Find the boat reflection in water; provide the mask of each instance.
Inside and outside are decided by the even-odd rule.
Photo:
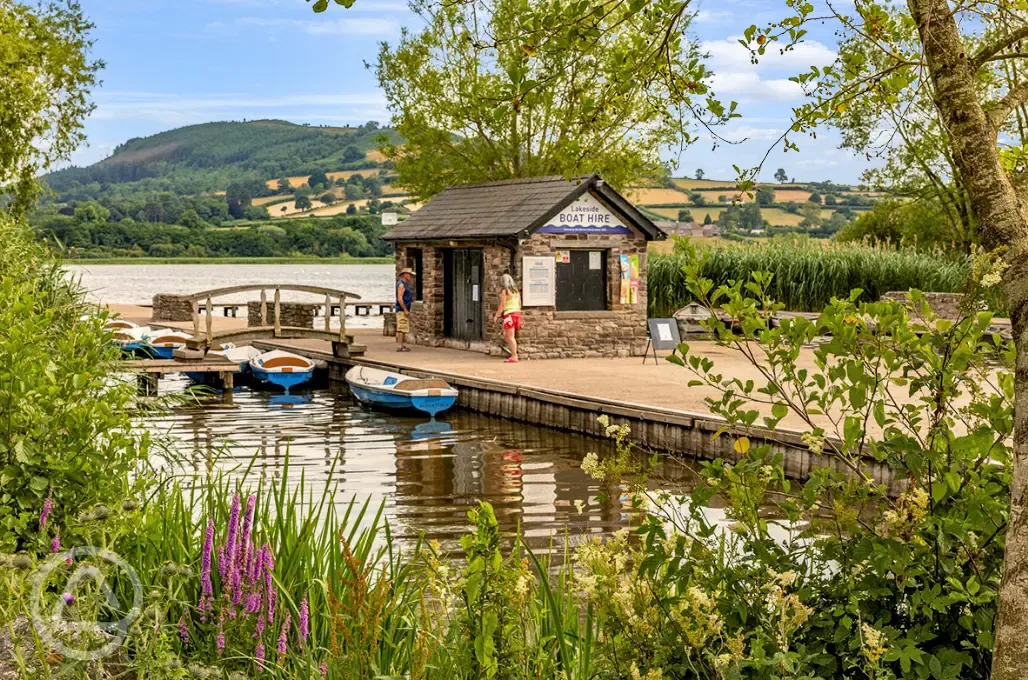
[[[580,470],[582,458],[591,451],[603,456],[613,453],[609,442],[459,410],[447,412],[445,422],[361,408],[344,387],[337,390],[316,389],[288,395],[248,390],[239,392],[231,409],[192,403],[149,417],[150,427],[176,436],[181,454],[192,454],[192,470],[182,471],[202,478],[211,462],[225,470],[244,470],[256,452],[258,459],[249,474],[275,480],[290,464],[289,484],[299,486],[302,472],[304,493],[317,500],[326,490],[341,508],[353,499],[382,503],[395,537],[412,542],[419,537],[440,540],[447,549],[458,549],[458,538],[469,530],[467,511],[482,500],[493,504],[502,532],[509,536],[520,530],[534,550],[544,551],[560,547],[565,536],[575,542],[587,535],[610,533],[639,521],[639,514],[615,497],[601,503],[599,484]],[[684,491],[692,486],[696,475],[686,463],[667,457],[652,473],[651,488]],[[162,380],[162,390],[179,389],[189,381]]]

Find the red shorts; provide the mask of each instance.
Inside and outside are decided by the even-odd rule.
[[[503,329],[512,329],[516,331],[521,330],[521,320],[522,316],[520,312],[513,312],[503,316]]]

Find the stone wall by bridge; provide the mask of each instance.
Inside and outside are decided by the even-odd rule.
[[[307,328],[314,328],[315,311],[324,308],[324,303],[280,302],[280,325],[285,326]],[[249,301],[247,305],[248,317],[248,327],[274,326],[274,312],[275,306],[273,301],[267,301],[267,309],[266,324],[261,323],[261,301]]]
[[[157,321],[191,322],[193,318],[195,304],[185,295],[159,293],[154,295],[152,299],[152,320]]]
[[[921,294],[935,315],[947,319],[957,319],[961,317],[959,307],[964,297],[963,293],[937,292],[924,292]],[[909,296],[908,291],[890,291],[881,296],[881,301],[889,301],[908,302]]]

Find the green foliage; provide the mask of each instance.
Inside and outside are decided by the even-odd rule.
[[[945,209],[939,202],[930,199],[909,201],[896,199],[877,201],[871,210],[860,212],[852,223],[840,231],[837,238],[841,241],[869,240],[914,248],[929,249],[954,249],[965,251],[972,245],[963,240],[961,233],[952,229],[945,215]]]
[[[50,169],[54,163],[65,160],[84,139],[82,124],[94,107],[89,101],[90,90],[97,83],[96,74],[103,66],[103,62],[90,60],[86,55],[93,44],[88,35],[93,26],[83,16],[77,4],[68,0],[36,5],[9,0],[0,1],[0,62],[5,66],[0,81],[0,198],[7,194],[8,208],[16,214],[23,214],[33,205],[38,194],[37,175]]]
[[[756,196],[756,202],[761,206],[770,206],[774,204],[775,200],[775,191],[771,188],[766,186],[762,186],[757,189]]]
[[[706,205],[706,199],[703,193],[695,192],[689,195],[689,199],[692,204],[698,207]]]
[[[326,188],[332,185],[324,170],[315,170],[308,178],[307,183],[312,190],[316,190],[319,188]]]
[[[366,125],[355,129],[326,128],[297,125],[283,121],[261,120],[257,121],[208,123],[179,128],[144,138],[134,138],[119,146],[110,157],[86,168],[70,168],[49,174],[44,178],[63,201],[124,197],[170,192],[179,195],[196,195],[221,191],[234,182],[250,182],[250,197],[272,194],[264,182],[279,177],[279,191],[291,191],[280,182],[287,176],[308,175],[326,168],[344,169],[360,166],[378,167],[376,163],[361,158],[355,163],[344,159],[346,148],[354,147],[366,150],[374,148],[381,137],[398,142],[395,131]]]
[[[130,490],[129,474],[147,451],[147,438],[138,438],[128,410],[134,397],[134,385],[109,380],[118,354],[103,326],[105,318],[85,304],[77,286],[66,279],[62,270],[20,225],[0,215],[0,549],[49,547],[51,529],[97,503],[114,504]],[[39,519],[46,498],[53,500],[52,524],[41,531]],[[77,533],[64,536],[70,541]]]
[[[1014,348],[990,332],[991,313],[977,311],[977,295],[998,282],[1003,263],[985,257],[974,262],[964,315],[956,320],[938,319],[916,291],[909,306],[896,302],[857,302],[861,291],[831,302],[817,320],[786,318],[772,328],[769,318],[783,307],[772,299],[773,274],[756,272],[749,279],[719,286],[690,266],[689,287],[705,307],[723,310],[731,324],[713,318],[707,327],[719,344],[749,358],[765,378],[759,383],[719,373],[713,361],[682,344],[673,360],[693,373],[693,385],[707,385],[717,393],[706,404],[727,422],[722,432],[758,424],[773,430],[787,419],[803,428],[802,442],[828,465],[812,467],[809,480],[799,486],[786,478],[781,454],[741,436],[735,441],[736,461],[719,460],[703,465],[704,486],[696,491],[684,512],[668,512],[643,530],[652,575],[675,569],[680,590],[691,582],[717,603],[723,638],[739,634],[742,653],[723,659],[749,678],[787,668],[789,677],[988,678],[1010,496]],[[699,509],[715,494],[726,499],[731,531],[719,531]],[[816,337],[826,338],[805,359],[800,350]],[[884,467],[884,473],[872,474],[872,465]]]
[[[851,290],[860,289],[860,301],[877,301],[885,292],[921,289],[936,292],[964,292],[970,269],[970,257],[939,253],[928,254],[905,248],[878,247],[857,243],[831,244],[800,238],[780,238],[759,242],[748,242],[744,248],[734,245],[700,246],[701,255],[693,257],[683,252],[667,255],[652,255],[649,259],[647,289],[650,316],[666,317],[693,300],[683,268],[697,260],[702,276],[720,285],[736,280],[747,280],[756,272],[771,272],[774,276],[769,293],[789,310],[810,312],[824,309],[834,297],[846,297]],[[1006,305],[997,291],[989,293],[989,307],[1002,313]]]
[[[820,194],[816,192],[812,192],[807,200],[812,203],[820,205],[822,201],[822,198]]]
[[[296,197],[295,204],[296,209],[303,211],[310,210],[313,206],[309,196],[301,194]]]
[[[697,169],[695,173],[695,178],[698,180],[702,180],[705,174],[703,170],[701,169]]]
[[[734,115],[735,104],[724,105],[713,99],[703,81],[708,77],[695,45],[682,34],[692,16],[684,5],[653,0],[612,4],[601,9],[577,2],[525,3],[518,0],[487,2],[416,5],[426,27],[421,33],[405,33],[397,46],[382,45],[376,71],[404,144],[383,147],[399,173],[399,182],[419,198],[428,198],[448,185],[546,175],[577,175],[598,171],[614,188],[623,188],[640,177],[658,177],[664,173],[659,151],[670,144],[692,141],[683,118],[713,126]]]
[[[774,173],[774,178],[780,183],[784,183],[788,181],[789,177],[784,168],[780,168]]]
[[[694,221],[694,219],[690,209],[685,208],[683,209],[679,209],[678,216],[678,221],[683,222],[690,223]]]
[[[808,202],[801,207],[801,213],[803,216],[800,226],[805,229],[814,229],[821,226],[822,220],[820,205],[810,202]]]

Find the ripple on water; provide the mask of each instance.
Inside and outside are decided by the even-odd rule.
[[[599,485],[581,471],[580,462],[587,452],[610,453],[608,442],[459,410],[446,413],[438,422],[371,410],[356,403],[343,385],[292,395],[239,388],[235,396],[236,409],[213,404],[180,406],[147,420],[150,429],[170,434],[180,455],[191,461],[195,472],[203,473],[209,459],[226,469],[246,467],[256,453],[255,472],[274,480],[281,479],[288,458],[290,486],[294,488],[303,480],[304,490],[319,498],[326,487],[332,488],[336,507],[343,508],[353,500],[381,503],[395,535],[407,542],[421,536],[450,545],[468,529],[467,511],[482,499],[493,504],[502,532],[512,534],[520,528],[534,549],[543,550],[567,533],[573,539],[589,533],[610,533],[633,522],[632,512],[616,501],[599,502]],[[653,487],[684,491],[694,479],[694,471],[681,461],[666,459],[654,473]],[[161,392],[181,392],[190,384],[183,378],[170,378],[161,382]],[[585,511],[579,514],[575,501],[586,503]]]

